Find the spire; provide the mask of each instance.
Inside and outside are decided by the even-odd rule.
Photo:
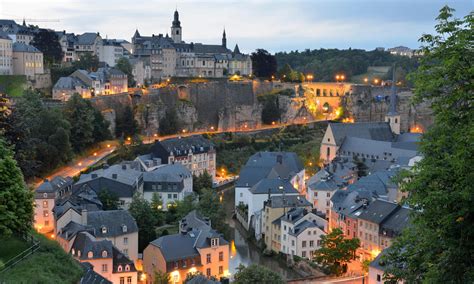
[[[396,102],[397,98],[396,83],[396,73],[395,75],[396,68],[396,64],[394,64],[392,68],[392,83],[391,88],[390,103],[388,115],[391,116],[396,115],[398,114],[396,108],[397,103]]]
[[[238,44],[236,44],[233,52],[235,54],[240,54],[240,50],[239,49]]]
[[[24,17],[23,19],[23,23],[22,24],[25,28],[26,26],[26,21]]]
[[[226,36],[225,27],[223,31],[222,41],[222,45],[225,49],[227,44]]]
[[[133,37],[135,38],[140,37],[140,34],[137,28],[136,30]]]
[[[175,27],[180,27],[179,14],[177,10],[177,8],[174,13],[174,19],[172,23],[172,26]]]

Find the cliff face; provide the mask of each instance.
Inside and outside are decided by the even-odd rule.
[[[344,102],[349,113],[357,121],[383,121],[388,107],[389,88],[354,85],[350,87],[350,94],[345,96],[317,96],[314,87],[303,88],[297,85],[287,83],[283,84],[268,82],[221,82],[195,83],[171,86],[159,89],[151,90],[146,94],[132,96],[126,95],[102,96],[91,99],[94,106],[108,114],[106,119],[113,119],[111,112],[117,113],[127,104],[133,107],[135,111],[135,118],[141,127],[143,134],[150,135],[157,133],[159,122],[164,116],[168,108],[175,108],[182,127],[188,131],[210,130],[217,129],[224,131],[229,130],[251,128],[260,126],[263,103],[258,100],[257,96],[267,94],[275,90],[287,89],[294,90],[293,95],[277,95],[278,105],[282,111],[281,118],[281,123],[301,122],[321,117],[323,106],[327,104],[332,113]],[[398,109],[401,115],[401,125],[402,131],[407,131],[415,125],[424,129],[432,123],[430,110],[427,105],[412,106],[410,101],[412,92],[399,92]]]

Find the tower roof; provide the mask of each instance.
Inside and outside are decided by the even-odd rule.
[[[136,30],[133,37],[136,37],[134,38],[139,37],[140,37],[140,34],[137,28]]]
[[[240,50],[239,49],[238,44],[236,44],[233,52],[236,54],[240,54]]]
[[[175,10],[174,15],[174,19],[172,23],[172,26],[175,27],[180,27],[179,14],[177,10]]]

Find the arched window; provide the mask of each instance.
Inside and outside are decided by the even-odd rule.
[[[108,254],[106,250],[102,251],[102,257],[105,257],[103,258],[107,257]]]
[[[330,149],[331,148],[327,147],[327,157],[331,156],[330,155]]]
[[[88,258],[91,258],[89,259],[93,258],[93,253],[94,252],[90,251],[88,253]]]
[[[47,193],[43,193],[43,198],[47,198]]]
[[[130,266],[127,264],[125,267],[125,271],[130,271]]]
[[[78,257],[81,257],[81,251],[79,249],[77,253]]]
[[[73,257],[75,254],[75,249],[73,247],[72,252],[71,250]]]
[[[106,234],[107,232],[107,228],[104,226],[101,228],[102,234]]]
[[[122,230],[124,233],[127,232],[127,226],[126,225],[122,225]]]
[[[117,269],[118,272],[122,272],[122,267],[120,264]]]
[[[388,119],[388,123],[391,123],[391,119],[389,117]]]
[[[395,119],[395,123],[398,123],[398,119],[396,117]]]

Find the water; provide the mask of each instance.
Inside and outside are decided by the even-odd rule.
[[[243,227],[235,220],[231,218],[232,213],[234,210],[234,188],[232,187],[231,189],[224,191],[223,200],[227,214],[226,219],[231,228],[230,250],[231,249],[230,255],[229,268],[231,274],[234,275],[237,269],[240,264],[247,266],[251,264],[258,264],[266,267],[278,273],[287,279],[293,279],[302,277],[292,269],[287,268],[285,264],[272,257],[264,256],[256,246],[252,243],[247,241],[245,237],[247,233]]]

